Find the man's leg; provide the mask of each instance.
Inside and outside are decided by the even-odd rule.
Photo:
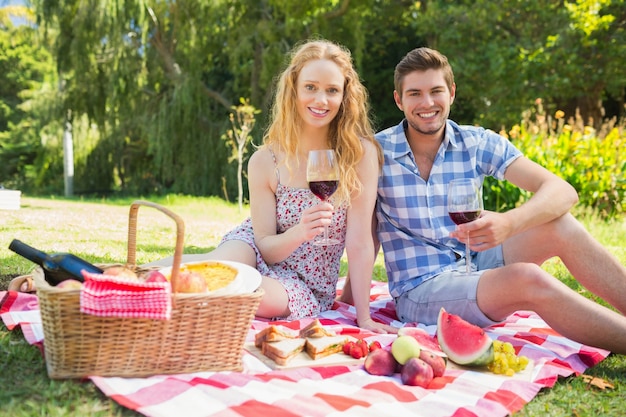
[[[485,271],[477,286],[477,305],[491,320],[502,320],[515,311],[520,310],[530,310],[536,312],[555,330],[564,336],[583,344],[603,348],[617,353],[626,354],[626,317],[590,300],[571,289],[535,264],[518,262],[503,267]]]
[[[619,311],[626,315],[626,268],[605,248],[569,213],[549,223],[531,229],[508,240],[503,245],[505,264],[509,265],[518,262],[530,262],[540,265],[549,258],[558,256],[575,279],[591,292],[607,301]]]

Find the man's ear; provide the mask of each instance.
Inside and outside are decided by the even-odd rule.
[[[456,89],[456,84],[454,83],[453,82],[452,87],[450,93],[450,105],[452,105],[455,99]]]
[[[400,110],[403,111],[402,100],[402,98],[400,94],[395,90],[394,90],[393,94],[395,103]]]

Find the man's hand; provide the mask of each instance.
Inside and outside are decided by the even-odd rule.
[[[470,249],[477,251],[483,251],[492,248],[501,244],[507,239],[512,236],[513,226],[507,213],[500,213],[488,211],[483,211],[479,219],[466,223],[457,226],[455,230],[450,233],[450,237],[457,239],[463,243],[467,243],[467,234],[469,234]]]

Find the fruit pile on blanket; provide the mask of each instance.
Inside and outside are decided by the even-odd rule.
[[[365,359],[364,368],[369,374],[389,376],[399,372],[404,385],[427,387],[435,377],[443,376],[446,368],[446,359],[459,365],[473,367],[484,367],[493,373],[511,376],[525,369],[529,361],[525,356],[517,356],[512,345],[508,342],[494,341],[479,327],[467,322],[458,316],[447,312],[442,307],[438,319],[436,340],[423,330],[416,328],[401,328],[397,337],[390,346],[369,350]]]

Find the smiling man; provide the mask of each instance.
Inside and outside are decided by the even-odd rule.
[[[384,151],[384,165],[379,181],[375,223],[378,238],[383,247],[390,291],[395,300],[398,317],[403,321],[435,324],[441,307],[483,327],[499,322],[517,310],[534,310],[557,331],[578,342],[626,354],[626,269],[584,229],[569,211],[578,200],[576,190],[562,179],[527,158],[504,137],[481,127],[459,125],[448,118],[456,93],[452,69],[446,57],[430,48],[417,48],[406,55],[396,67],[394,77],[394,101],[405,117],[398,125],[379,132],[376,136]],[[446,210],[448,185],[453,179],[468,178],[481,186],[486,176],[507,181],[534,194],[527,202],[505,213],[483,211],[478,219],[456,226]],[[582,285],[614,306],[621,314],[606,308],[575,292],[540,267],[544,260],[559,256],[570,272]],[[469,242],[474,269],[469,275],[464,271],[466,238]]]

